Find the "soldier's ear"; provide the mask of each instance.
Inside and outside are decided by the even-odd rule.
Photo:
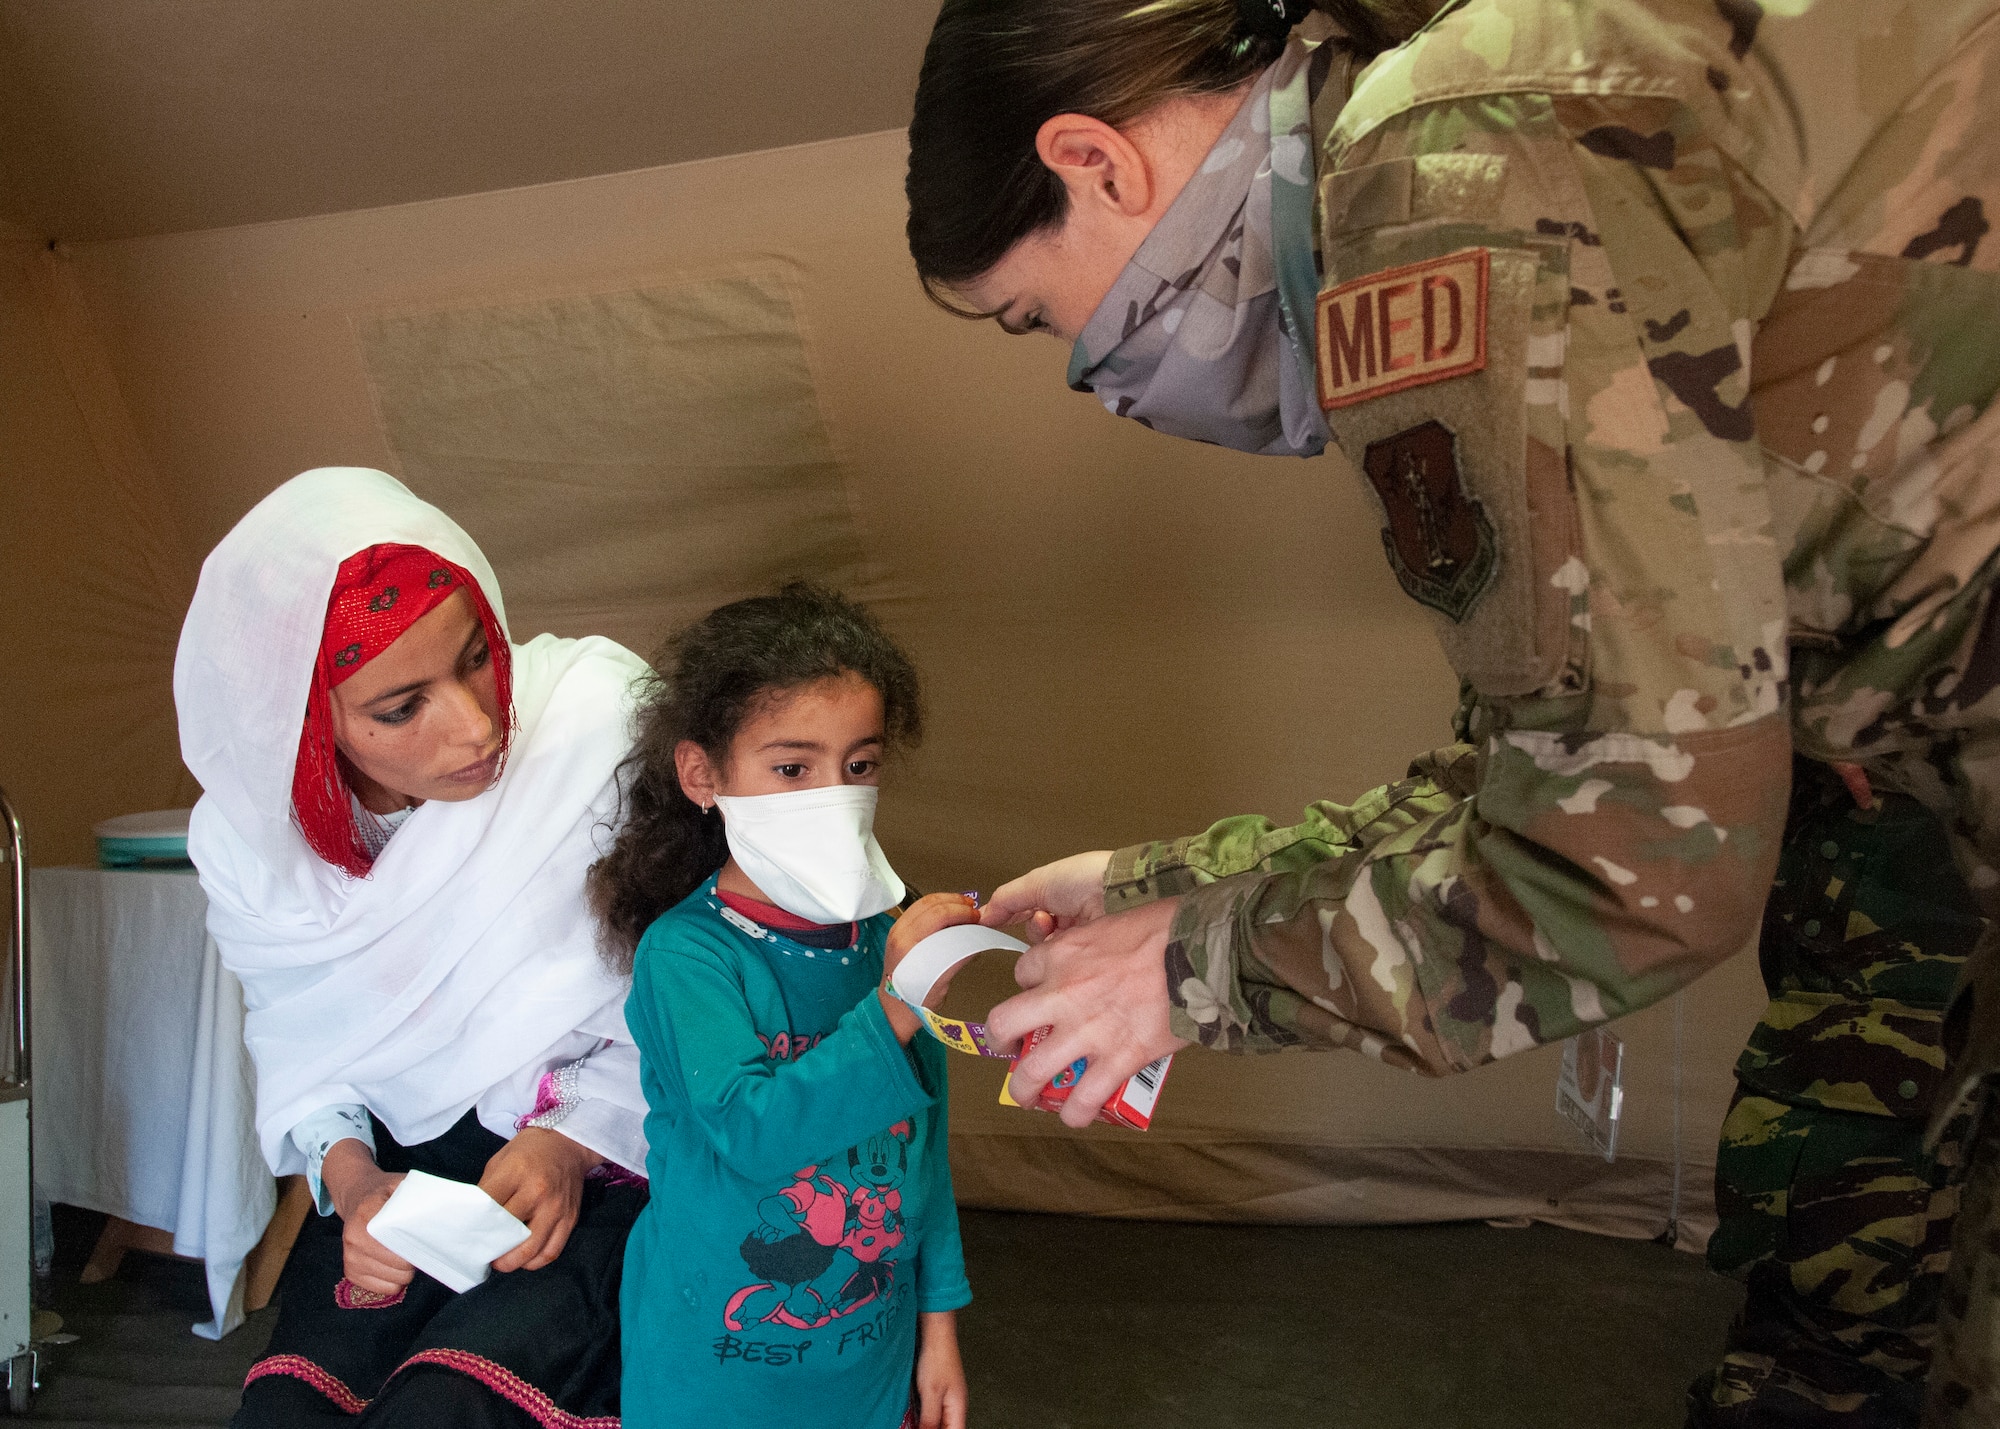
[[[1037,132],[1036,150],[1043,163],[1066,185],[1072,209],[1096,207],[1130,218],[1144,215],[1152,205],[1155,187],[1151,164],[1140,148],[1122,132],[1103,121],[1086,115],[1066,113],[1047,119]]]

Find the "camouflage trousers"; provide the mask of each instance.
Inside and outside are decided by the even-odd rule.
[[[1923,1422],[1925,1429],[1989,1429],[2000,1424],[2000,1111],[1990,1100],[1968,1152],[1970,1164],[1962,1194],[1962,1207],[1941,1307],[1939,1340]]]
[[[1690,1426],[1915,1426],[1920,1417],[1959,1192],[1947,1162],[1924,1153],[1922,1123],[1789,1106],[1739,1090],[1725,1123],[1718,1182],[1740,1170],[1739,1151],[1792,1156],[1782,1207],[1765,1203],[1752,1213],[1741,1210],[1741,1187],[1729,1187],[1738,1217],[1784,1220],[1783,1244],[1737,1268],[1726,1261],[1735,1248],[1720,1231],[1711,1263],[1745,1274],[1747,1299],[1731,1329],[1721,1363],[1690,1389]]]
[[[1949,1138],[1927,1152],[1924,1120],[1944,1077],[1943,1015],[1981,924],[1971,892],[1952,864],[1945,828],[1911,799],[1889,794],[1863,810],[1826,767],[1800,761],[1780,866],[1765,913],[1759,954],[1771,1003],[1737,1066],[1739,1087],[1724,1123],[1715,1178],[1719,1226],[1708,1251],[1711,1266],[1746,1280],[1746,1303],[1730,1330],[1721,1364],[1690,1387],[1687,1423],[1707,1429],[1747,1426],[1915,1427],[1920,1418],[1959,1199],[1960,1145]]]

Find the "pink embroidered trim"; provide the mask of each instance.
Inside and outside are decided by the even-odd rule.
[[[344,1413],[357,1416],[367,1407],[368,1401],[358,1396],[334,1375],[301,1356],[290,1354],[279,1354],[254,1363],[246,1375],[245,1388],[260,1378],[273,1375],[285,1375],[302,1381],[322,1394]]]
[[[344,1277],[335,1286],[334,1297],[337,1307],[347,1310],[375,1310],[388,1308],[402,1303],[406,1297],[407,1287],[399,1287],[393,1294],[385,1295],[365,1290]]]
[[[465,1351],[438,1348],[421,1351],[407,1359],[397,1374],[416,1364],[432,1364],[468,1375],[531,1416],[545,1429],[621,1429],[619,1416],[578,1416],[563,1410],[546,1394],[501,1365]]]
[[[619,1416],[577,1416],[561,1409],[549,1396],[504,1367],[469,1352],[447,1349],[433,1349],[419,1352],[397,1369],[398,1374],[416,1364],[431,1364],[466,1374],[533,1417],[545,1429],[622,1429]],[[303,1356],[281,1353],[256,1362],[245,1376],[245,1387],[261,1378],[278,1374],[293,1377],[316,1389],[345,1414],[360,1415],[370,1404],[336,1377]]]

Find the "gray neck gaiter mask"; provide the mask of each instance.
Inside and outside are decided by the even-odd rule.
[[[1345,84],[1346,76],[1325,73],[1331,50],[1315,59],[1316,45],[1295,36],[1280,59],[1264,72],[1205,160],[1117,279],[1073,346],[1068,376],[1072,389],[1097,393],[1113,414],[1131,418],[1163,433],[1257,454],[1311,456],[1324,449],[1330,435],[1316,399],[1312,352],[1314,307],[1318,286],[1312,230],[1314,170],[1308,87],[1312,79]]]

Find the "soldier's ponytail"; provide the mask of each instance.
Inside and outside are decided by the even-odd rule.
[[[930,294],[949,307],[948,292],[987,273],[1020,239],[1060,224],[1067,212],[1067,191],[1036,154],[1035,138],[1043,122],[1060,113],[1081,113],[1122,128],[1169,99],[1227,92],[1253,78],[1281,54],[1287,25],[1302,6],[1270,0],[945,0],[923,62],[910,130],[908,242],[920,276]],[[1338,42],[1366,59],[1408,37],[1440,8],[1443,0],[1315,0],[1347,38]]]

